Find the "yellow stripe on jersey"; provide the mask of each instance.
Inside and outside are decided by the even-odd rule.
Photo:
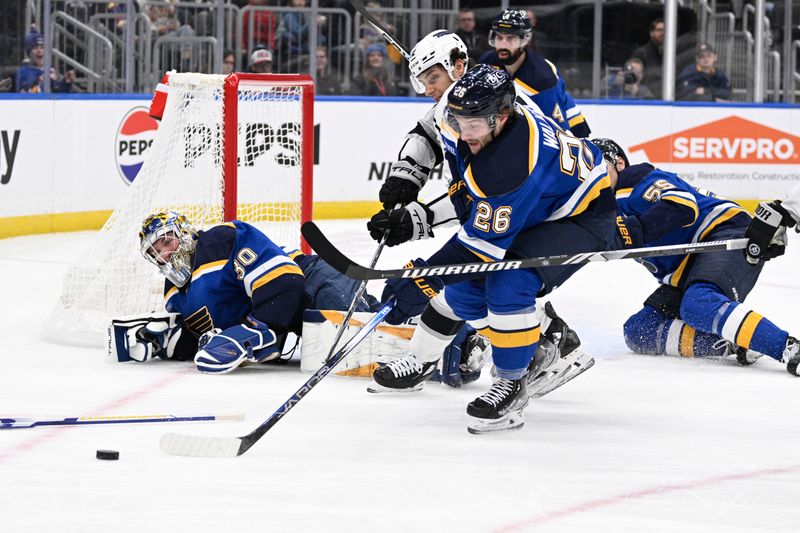
[[[529,112],[523,109],[522,112],[528,122],[529,132],[529,166],[528,175],[532,174],[538,157],[538,129],[533,117]]]
[[[166,294],[164,298],[165,302],[169,300],[172,296],[178,292],[178,288],[174,286],[166,293]]]
[[[728,210],[722,215],[712,222],[703,232],[698,240],[698,241],[702,241],[709,232],[710,232],[717,226],[739,214],[745,212],[741,207],[735,206],[737,207],[732,207]]]
[[[540,337],[540,326],[534,328],[520,331],[508,332],[494,330],[490,327],[479,331],[490,340],[492,346],[500,348],[514,348],[533,345],[539,341]]]
[[[580,114],[568,120],[568,123],[570,127],[576,126],[575,125],[585,121],[585,119],[582,114]]]
[[[523,82],[519,79],[514,79],[514,83],[518,84],[524,91],[530,93],[531,95],[535,95],[539,94],[539,92]]]
[[[226,226],[234,228],[236,228],[236,227],[233,223],[229,222],[226,222],[219,225],[224,226]]]
[[[680,335],[680,355],[683,357],[694,357],[694,342],[696,329],[685,323],[682,327]]]
[[[482,198],[487,198],[486,194],[479,188],[472,174],[471,165],[468,165],[466,169],[465,175],[465,179],[466,179],[470,189],[477,195]]]
[[[699,215],[698,205],[694,199],[690,200],[686,198],[679,196],[671,195],[667,195],[660,198],[665,201],[670,201],[682,205],[689,207],[693,210],[694,214],[692,221],[682,227],[688,227],[693,225],[696,221]]]
[[[757,313],[750,311],[742,322],[736,335],[736,345],[746,348],[749,348],[755,330],[757,326],[763,318],[763,316]]]
[[[206,273],[213,270],[217,270],[225,266],[228,260],[224,259],[203,264],[194,270],[192,274],[192,280],[195,280]]]
[[[285,264],[268,272],[253,282],[251,291],[253,292],[260,287],[280,276],[287,274],[294,274],[303,276],[302,270],[296,265]]]
[[[595,182],[595,183],[587,193],[569,216],[571,217],[578,215],[586,210],[589,206],[600,194],[605,189],[611,187],[610,179],[607,174]]]
[[[633,189],[631,186],[631,188],[627,188],[617,189],[614,195],[618,198],[626,198],[632,193]]]
[[[687,255],[680,264],[676,270],[672,273],[669,284],[673,286],[677,287],[679,283],[685,269],[692,255]]]
[[[303,253],[303,252],[299,250],[294,250],[287,255],[293,260],[299,256],[304,254]]]

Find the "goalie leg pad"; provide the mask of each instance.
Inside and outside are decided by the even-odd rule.
[[[265,324],[248,315],[246,323],[233,326],[213,335],[206,339],[201,339],[201,344],[205,342],[195,356],[194,360],[198,370],[205,373],[222,374],[230,372],[246,361],[258,363],[267,361],[280,353],[274,332]]]
[[[147,315],[132,317],[124,317],[113,319],[108,328],[107,360],[111,362],[125,362],[132,361],[143,362],[157,357],[166,359],[172,357],[176,346],[181,336],[180,315],[176,313],[155,313]]]

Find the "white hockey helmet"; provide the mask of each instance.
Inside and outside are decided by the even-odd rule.
[[[416,92],[423,95],[426,87],[418,78],[424,71],[433,66],[439,64],[446,70],[450,78],[455,81],[454,73],[455,64],[452,58],[452,49],[458,49],[463,55],[466,62],[468,48],[459,36],[447,30],[435,30],[427,35],[415,45],[411,51],[409,60],[410,80]]]

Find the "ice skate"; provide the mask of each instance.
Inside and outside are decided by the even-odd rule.
[[[580,348],[580,340],[575,331],[570,328],[555,312],[551,304],[548,301],[545,305],[545,313],[550,322],[539,344],[536,354],[529,367],[527,387],[529,398],[540,398],[583,373],[594,365],[594,359]]]
[[[798,367],[800,364],[800,343],[796,338],[789,336],[787,340],[786,346],[781,360],[787,364],[787,372],[794,376],[799,376]]]
[[[422,389],[425,381],[429,379],[436,368],[437,362],[422,362],[412,355],[408,355],[384,365],[376,369],[373,374],[373,381],[366,390],[371,393],[404,393],[417,391]]]
[[[527,381],[525,377],[517,380],[511,380],[503,378],[497,378],[489,391],[468,404],[467,413],[470,417],[467,430],[473,434],[477,434],[521,428],[524,424],[523,410],[528,404]]]

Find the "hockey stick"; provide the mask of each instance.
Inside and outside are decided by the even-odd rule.
[[[349,0],[351,5],[384,37],[390,44],[394,46],[407,61],[410,61],[410,55],[407,48],[403,45],[393,36],[389,32],[366,8],[362,0]]]
[[[606,251],[591,252],[509,260],[455,264],[417,268],[377,270],[355,263],[334,246],[313,222],[305,222],[301,228],[302,234],[311,247],[327,262],[335,269],[353,279],[362,280],[401,278],[413,278],[427,276],[443,276],[465,274],[479,274],[497,271],[593,262],[604,262],[621,259],[629,259],[742,249],[746,247],[747,238],[717,241]]]
[[[148,423],[161,422],[189,422],[235,420],[244,420],[244,414],[234,414],[232,415],[209,415],[187,416],[163,415],[143,415],[109,416],[69,417],[60,419],[12,418],[0,418],[0,429],[24,429],[41,426],[66,426],[112,424]]]
[[[367,280],[362,280],[354,299],[349,308],[340,328],[338,330],[325,361],[329,361],[335,350],[345,330],[349,324],[351,318],[366,288]],[[370,262],[369,268],[374,268],[389,236],[389,232],[386,230]],[[399,208],[402,204],[397,204],[394,208]]]
[[[230,438],[195,436],[170,433],[163,435],[160,441],[160,447],[163,452],[173,455],[200,457],[235,457],[243,454],[249,449],[262,437],[301,400],[343,359],[382,322],[386,315],[391,311],[396,302],[392,297],[359,332],[351,338],[345,346],[319,368],[297,391],[263,423],[249,434],[241,437],[231,437]]]

